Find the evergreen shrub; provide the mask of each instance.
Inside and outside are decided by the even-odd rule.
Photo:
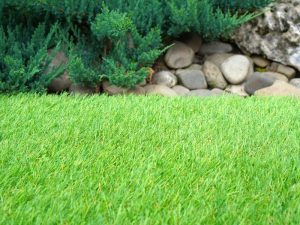
[[[61,73],[62,73],[63,67],[54,68],[50,71],[48,67],[54,56],[57,52],[59,48],[59,41],[55,46],[51,46],[51,42],[55,37],[55,32],[59,31],[57,25],[52,26],[51,30],[46,35],[45,24],[41,24],[33,30],[29,29],[23,29],[17,25],[14,29],[8,28],[7,30],[0,26],[0,92],[8,93],[15,92],[27,92],[31,91],[36,92],[42,92],[46,90],[51,81]],[[49,47],[54,47],[54,51],[50,54],[48,52]]]

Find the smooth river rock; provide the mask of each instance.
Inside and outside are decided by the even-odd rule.
[[[275,82],[276,78],[269,76],[267,76],[263,73],[255,72],[252,76],[248,77],[245,83],[245,90],[248,94],[253,95],[257,90],[270,86]]]
[[[230,44],[218,41],[213,41],[215,42],[204,43],[200,49],[199,53],[203,55],[209,55],[217,53],[228,53],[232,51],[233,51],[233,47]]]
[[[223,62],[221,66],[221,70],[224,76],[229,83],[234,84],[239,84],[243,82],[247,77],[249,73],[251,64],[250,60],[245,56],[241,55],[234,55]]]
[[[185,87],[180,85],[177,85],[173,87],[172,90],[173,90],[180,96],[182,96],[190,92],[190,90]]]
[[[172,68],[173,69],[177,69],[184,68],[190,66],[193,62],[194,56],[195,54],[192,48],[191,48],[185,44],[180,42],[176,42],[167,52],[165,56],[165,61],[168,67]]]
[[[224,89],[226,88],[228,84],[218,66],[211,62],[207,60],[204,64],[203,67],[203,71],[207,81],[209,87],[216,88]]]
[[[147,85],[144,87],[146,95],[156,95],[172,97],[173,96],[177,96],[177,93],[175,91],[168,87],[164,85]]]
[[[152,80],[153,84],[164,85],[170,87],[174,87],[177,83],[177,78],[174,74],[169,71],[161,71],[153,75]]]
[[[202,71],[198,70],[178,70],[176,71],[176,75],[178,78],[180,83],[185,87],[191,90],[200,89],[206,89],[207,87],[207,83],[204,75]]]

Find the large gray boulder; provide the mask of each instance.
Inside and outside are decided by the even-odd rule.
[[[259,55],[265,55],[268,59],[279,62],[285,65],[289,65],[294,67],[300,71],[300,5],[299,0],[280,0],[267,7],[262,15],[247,23],[241,26],[233,36],[233,39],[240,48],[246,52]]]

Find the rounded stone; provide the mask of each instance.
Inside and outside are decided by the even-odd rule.
[[[200,89],[206,89],[207,87],[207,83],[204,75],[202,71],[198,70],[177,70],[176,72],[176,76],[177,76],[181,84],[185,87],[191,90]]]
[[[213,54],[207,57],[206,60],[211,62],[218,66],[220,69],[222,64],[222,63],[235,54],[227,53],[215,53],[217,54]]]
[[[296,70],[293,68],[283,65],[280,64],[277,69],[277,72],[283,74],[289,79],[293,79],[296,75]]]
[[[207,82],[210,87],[215,88],[225,89],[227,86],[228,85],[223,75],[218,66],[217,66],[213,63],[209,61],[206,61],[203,66],[203,71],[206,78]]]
[[[198,64],[193,64],[187,68],[185,69],[194,70],[202,70],[203,69],[202,65]]]
[[[270,86],[275,82],[276,78],[269,76],[267,76],[263,73],[256,72],[251,76],[249,77],[245,83],[245,90],[248,94],[252,95],[258,90]]]
[[[163,85],[146,85],[144,88],[146,95],[153,95],[166,96],[170,97],[175,96],[177,96],[177,93],[175,91],[168,87]]]
[[[165,61],[168,67],[175,69],[185,68],[186,67],[190,66],[193,62],[193,61],[195,54],[192,48],[191,48],[185,44],[180,42],[176,42],[167,52],[165,56]]]
[[[259,67],[264,68],[268,66],[269,64],[270,66],[270,61],[262,57],[258,56],[253,56],[252,59],[255,65]]]
[[[277,70],[280,64],[276,62],[272,62],[267,68],[267,71],[272,72],[277,72]]]
[[[224,90],[217,88],[213,88],[211,91],[212,93],[218,96],[221,95],[219,96],[223,95],[227,95],[228,93],[227,94]]]
[[[234,55],[223,62],[221,66],[221,70],[226,80],[232,84],[239,84],[243,82],[246,79],[250,69],[251,63],[247,57],[242,55]]]
[[[208,55],[218,53],[227,53],[233,51],[233,48],[231,44],[225,43],[218,41],[212,41],[214,42],[204,43],[200,49],[199,53],[203,55]]]
[[[174,74],[169,71],[161,71],[155,74],[154,73],[152,80],[153,84],[164,85],[170,87],[172,87],[176,85],[177,83],[177,78]]]
[[[185,87],[180,85],[177,85],[172,88],[179,96],[182,96],[190,92],[190,90]]]

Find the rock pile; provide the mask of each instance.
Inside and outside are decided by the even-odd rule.
[[[183,96],[197,96],[202,97],[226,95],[236,95],[244,97],[253,95],[262,96],[270,95],[287,96],[296,96],[300,97],[300,78],[296,78],[298,71],[292,67],[286,66],[282,64],[270,61],[262,57],[256,55],[251,57],[243,54],[231,44],[220,42],[203,43],[199,42],[201,46],[196,46],[194,41],[193,44],[176,41],[174,45],[166,52],[165,56],[161,58],[154,69],[155,73],[148,82],[144,82],[132,89],[123,88],[112,85],[107,81],[102,82],[101,90],[108,95],[125,95],[129,94],[144,95]],[[97,90],[72,84],[68,81],[68,88],[71,93],[90,94],[97,92]],[[68,73],[65,73],[55,81],[56,83],[59,79],[64,80]],[[59,62],[59,58],[63,58],[62,63],[67,60],[59,55],[55,60]],[[66,86],[61,85],[65,90]]]
[[[230,94],[236,95],[244,97],[254,95],[259,95],[300,96],[300,78],[295,79],[297,72],[294,68],[270,61],[262,57],[256,56],[251,57],[244,55],[240,52],[236,52],[234,47],[228,43],[216,42],[207,43],[198,48],[198,52],[194,52],[193,48],[186,43],[176,42],[165,55],[164,59],[160,61],[158,71],[154,75],[150,85],[146,85],[145,87],[151,86],[152,93],[160,95],[174,96],[173,90],[178,96],[196,96],[203,97]],[[197,64],[197,58],[202,58],[203,64]]]

